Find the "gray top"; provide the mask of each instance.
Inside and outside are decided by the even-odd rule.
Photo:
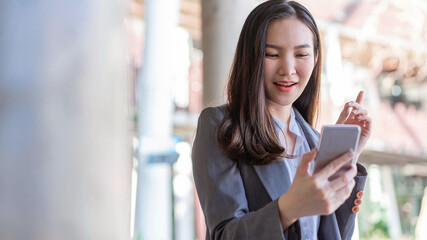
[[[198,126],[192,152],[193,170],[195,185],[204,214],[207,228],[206,239],[302,239],[299,220],[284,231],[281,226],[277,201],[280,196],[287,192],[291,184],[290,178],[280,176],[289,176],[290,172],[284,167],[282,162],[277,162],[267,165],[249,165],[241,160],[235,161],[229,159],[219,146],[216,140],[216,132],[219,124],[226,113],[227,109],[224,105],[219,107],[204,109],[199,117]],[[319,240],[350,239],[353,233],[356,214],[351,211],[356,194],[359,190],[363,190],[366,179],[366,171],[364,167],[358,164],[358,172],[364,176],[355,176],[356,184],[351,195],[335,213],[320,218],[317,236]],[[319,135],[302,117],[295,109],[295,118],[302,130],[310,148],[317,146]]]

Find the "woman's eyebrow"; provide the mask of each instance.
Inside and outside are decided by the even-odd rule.
[[[311,48],[311,46],[309,44],[305,43],[306,44],[302,44],[294,47],[296,49],[307,48]]]
[[[312,48],[311,47],[309,44],[305,43],[303,44],[301,44],[294,47],[294,49],[308,48]],[[271,48],[278,49],[278,50],[282,49],[282,47],[272,44],[268,44],[268,42],[265,47],[267,48]]]
[[[275,45],[266,43],[266,47],[265,45],[266,48],[271,48],[278,49],[278,50],[282,49],[282,47]]]

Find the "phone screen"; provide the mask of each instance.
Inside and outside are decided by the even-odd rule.
[[[315,168],[314,173],[321,169],[330,162],[351,149],[355,152],[356,151],[360,133],[360,127],[356,125],[327,125],[322,128],[321,135],[318,148],[318,153],[315,159]],[[354,164],[354,159],[352,159],[348,165]],[[345,168],[347,165],[342,167]]]

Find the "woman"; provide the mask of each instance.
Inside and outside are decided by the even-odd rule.
[[[363,189],[366,178],[366,169],[359,164],[348,169],[333,181],[328,178],[353,157],[357,159],[369,138],[372,121],[360,104],[364,93],[359,93],[356,101],[346,103],[337,123],[359,125],[362,129],[357,152],[349,152],[335,159],[319,172],[312,174],[319,134],[311,127],[318,110],[321,62],[321,48],[318,30],[313,18],[306,8],[295,2],[273,0],[262,3],[251,12],[243,27],[236,50],[228,85],[228,103],[223,106],[204,109],[200,116],[193,151],[193,170],[196,187],[207,225],[207,239],[351,239],[355,222],[354,201]]]

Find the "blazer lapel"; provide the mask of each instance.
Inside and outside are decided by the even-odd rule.
[[[309,124],[308,124],[296,108],[293,108],[295,114],[295,118],[297,122],[301,127],[310,147],[310,149],[316,147],[318,147],[319,138],[320,134]]]
[[[272,200],[278,199],[282,195],[287,192],[291,184],[289,176],[291,175],[288,171],[284,164],[280,161],[281,162],[275,162],[271,164],[267,165],[255,165],[253,166],[258,176]],[[295,115],[297,123],[300,125],[309,144],[310,148],[317,147],[319,136],[318,132],[313,129],[303,118],[299,112],[294,108]]]
[[[287,169],[282,162],[276,162],[266,165],[255,165],[253,166],[258,176],[265,188],[272,200],[276,200],[277,199],[286,192],[287,192],[291,184],[290,180],[289,175],[290,174]]]

